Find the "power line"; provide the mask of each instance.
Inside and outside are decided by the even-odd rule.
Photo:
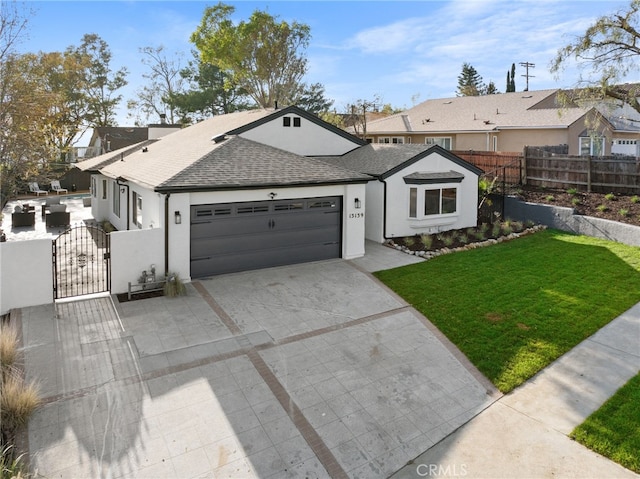
[[[525,91],[529,91],[529,77],[534,78],[535,76],[529,74],[529,68],[535,68],[535,64],[534,63],[526,62],[520,62],[519,65],[524,66],[526,71],[525,75],[520,75],[526,78],[526,87]]]

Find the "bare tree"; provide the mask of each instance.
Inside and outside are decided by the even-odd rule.
[[[138,112],[138,118],[137,123],[148,122],[150,117],[155,118],[165,115],[170,123],[176,123],[178,118],[175,106],[171,100],[176,94],[182,93],[184,80],[181,74],[181,56],[177,55],[170,59],[166,55],[164,45],[156,47],[144,47],[139,50],[143,55],[142,61],[150,70],[142,76],[149,82],[137,91],[137,98],[128,101],[128,110]]]
[[[620,104],[627,104],[640,114],[640,103],[638,99],[640,92],[640,86],[636,84],[627,84],[623,83],[632,71],[637,71],[640,52],[640,0],[632,0],[627,8],[612,14],[600,17],[581,35],[572,42],[559,50],[550,67],[551,72],[557,75],[573,60],[577,62],[581,75],[574,90],[567,95],[564,102],[595,102],[608,99]]]

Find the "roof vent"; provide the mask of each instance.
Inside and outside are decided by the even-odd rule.
[[[212,140],[216,143],[219,143],[225,140],[226,140],[226,134],[223,133],[223,134],[214,135],[211,139]]]
[[[532,95],[525,95],[521,97],[524,99],[532,98],[534,96]]]
[[[450,100],[443,103],[444,104],[452,104],[452,101]]]
[[[144,153],[148,152],[148,148],[146,146],[142,148],[142,152]]]

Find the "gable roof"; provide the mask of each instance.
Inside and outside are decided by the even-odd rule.
[[[280,115],[270,110],[252,110],[216,116],[151,142],[145,142],[78,163],[77,167],[84,170],[99,171],[106,176],[128,180],[158,191],[197,191],[217,189],[354,182],[365,182],[371,180],[369,176],[298,155],[237,136],[226,137],[230,131],[237,131],[242,127],[249,129],[262,124],[261,120],[272,119]]]
[[[322,158],[333,164],[373,176],[382,180],[420,160],[433,154],[438,154],[459,166],[480,176],[483,171],[447,150],[437,145],[403,144],[375,144],[371,143],[339,157]]]
[[[227,134],[232,135],[238,135],[276,118],[291,114],[295,114],[305,119],[330,131],[335,134],[351,141],[358,145],[363,145],[367,144],[366,140],[360,138],[336,126],[324,121],[315,115],[304,110],[296,106],[290,106],[283,109],[276,110],[271,116],[259,119],[250,124],[247,124],[233,130],[228,131]]]
[[[547,90],[505,93],[492,95],[468,96],[427,100],[404,112],[368,123],[367,134],[386,134],[466,132],[483,132],[503,129],[526,128],[565,128],[572,124],[592,109],[580,107],[561,108],[555,100],[558,90]]]

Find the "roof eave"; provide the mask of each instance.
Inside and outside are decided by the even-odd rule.
[[[153,189],[156,193],[181,193],[204,192],[239,190],[244,190],[285,188],[305,186],[330,186],[350,184],[365,184],[376,178],[370,178],[363,178],[327,181],[305,181],[285,183],[240,184],[230,185],[196,186],[159,186]]]

